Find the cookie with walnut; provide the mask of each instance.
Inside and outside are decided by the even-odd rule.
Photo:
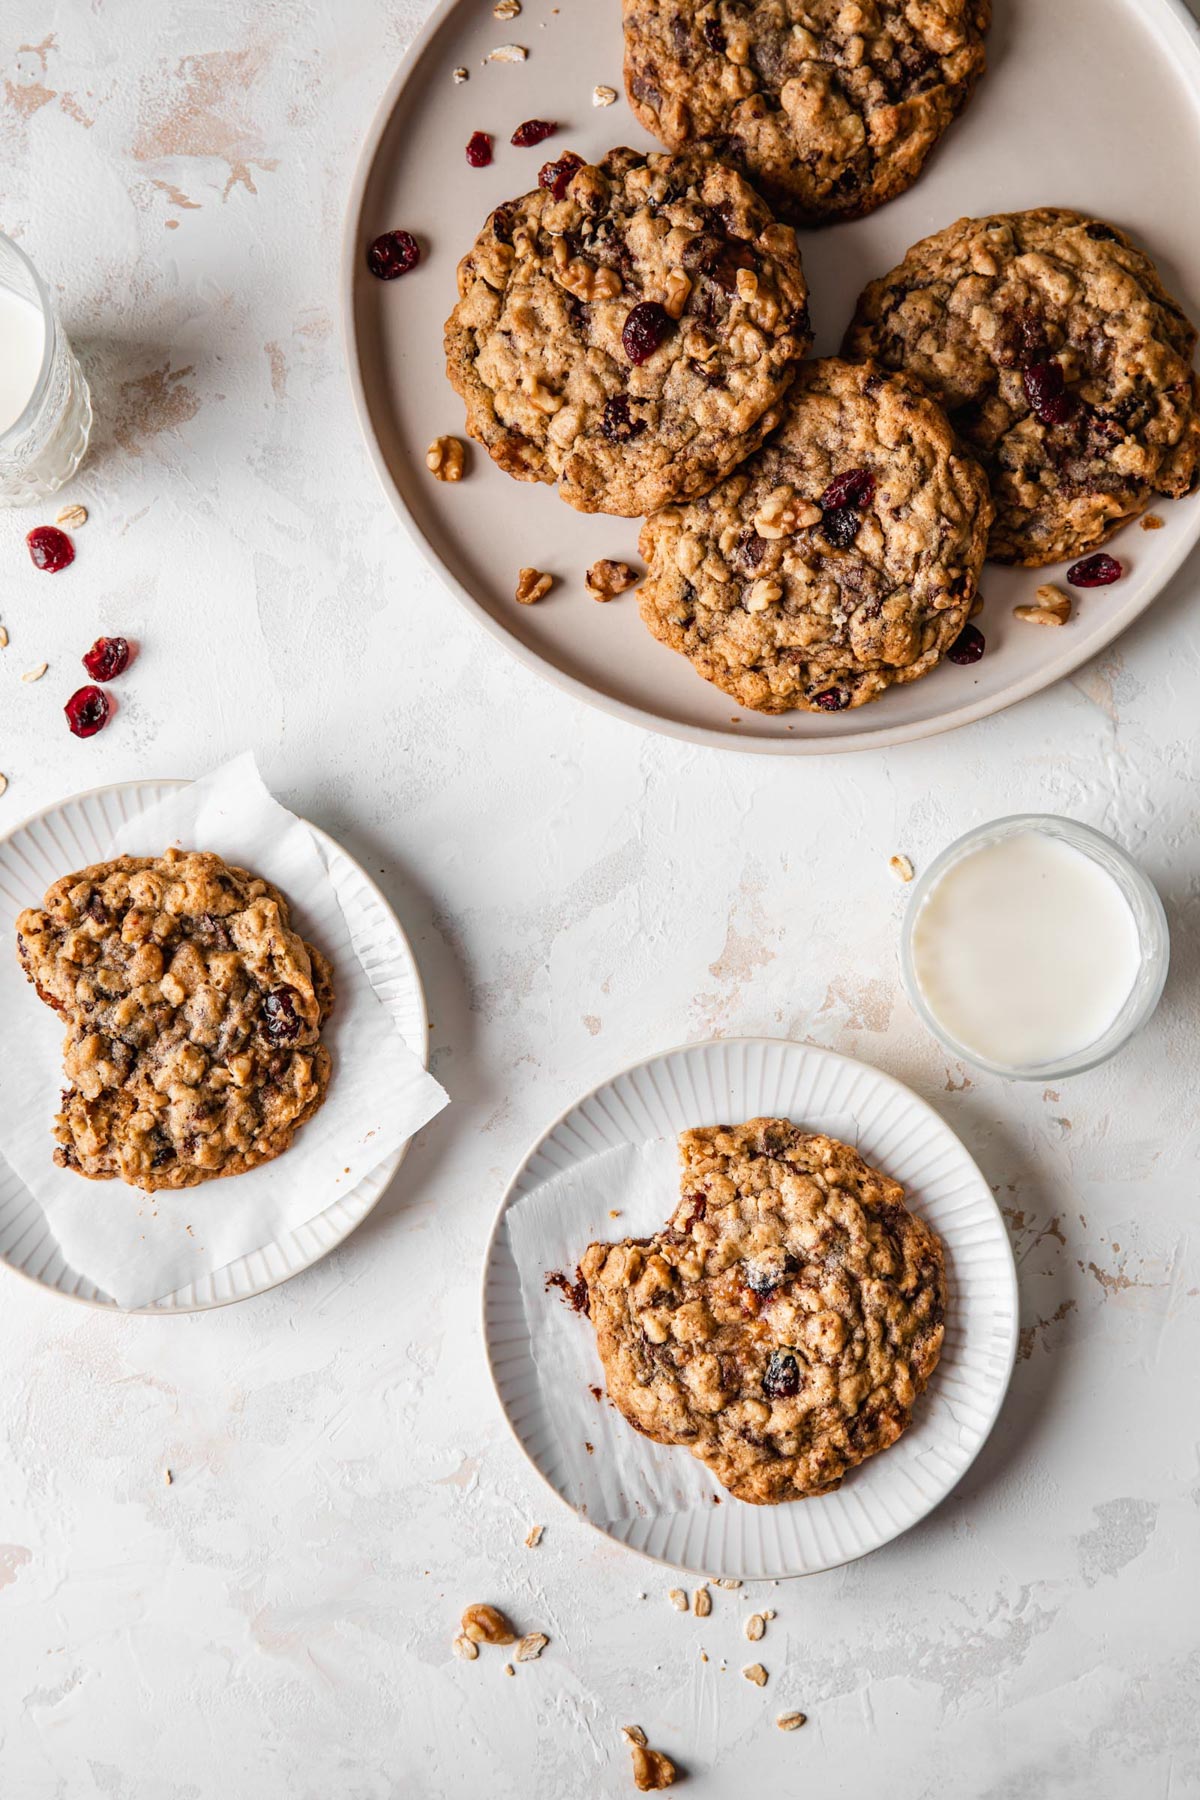
[[[919,380],[944,404],[956,428],[989,473],[997,509],[988,553],[997,560],[1037,567],[1092,550],[1159,496],[1178,497],[1195,488],[1200,471],[1200,404],[1192,363],[1197,330],[1165,288],[1150,257],[1112,224],[1065,209],[1043,208],[1021,213],[962,220],[915,245],[896,268],[864,290],[846,341],[847,354],[874,358]]]
[[[625,80],[631,106],[645,128],[676,151],[697,144],[739,168],[782,216],[806,224],[860,217],[908,188],[984,73],[992,0],[700,0],[624,0]]]
[[[630,1425],[658,1443],[685,1446],[740,1500],[774,1504],[832,1492],[853,1467],[894,1443],[911,1422],[913,1408],[938,1363],[943,1339],[946,1292],[943,1249],[937,1235],[907,1208],[903,1187],[868,1166],[852,1148],[781,1119],[758,1118],[743,1125],[690,1130],[679,1137],[682,1199],[668,1227],[651,1239],[590,1245],[580,1265],[609,1395]]]
[[[318,1036],[333,1007],[332,971],[325,957],[291,928],[288,903],[277,888],[213,854],[170,849],[160,858],[121,857],[63,877],[48,890],[41,908],[25,909],[17,919],[18,957],[37,994],[65,1020],[64,1068],[68,1082],[56,1122],[56,1162],[93,1180],[120,1179],[145,1190],[186,1187],[243,1172],[281,1155],[325,1099],[332,1060]]]
[[[986,479],[973,459],[961,451],[942,409],[910,381],[867,365],[829,359],[804,364],[791,390],[782,424],[757,454],[707,495],[683,508],[665,508],[646,521],[639,543],[650,572],[640,591],[641,617],[655,637],[690,660],[697,672],[746,707],[771,714],[794,709],[831,712],[864,705],[893,685],[911,682],[933,669],[961,633],[975,598],[992,513]]]
[[[556,483],[562,497],[580,510],[634,516],[704,492],[758,446],[780,417],[783,397],[811,341],[805,281],[794,230],[778,223],[739,174],[694,152],[676,157],[617,148],[594,166],[561,161],[546,171],[550,183],[496,209],[458,270],[459,301],[445,326],[448,377],[465,402],[468,432],[516,479]]]

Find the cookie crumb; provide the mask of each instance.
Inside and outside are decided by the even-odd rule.
[[[914,869],[910,859],[902,854],[896,854],[889,859],[889,867],[894,876],[901,882],[906,884],[911,882],[914,877]]]
[[[746,1638],[751,1641],[759,1641],[765,1635],[766,1623],[764,1616],[760,1613],[754,1613],[747,1618],[744,1628]]]
[[[807,1721],[807,1717],[804,1713],[796,1711],[783,1714],[778,1716],[776,1721],[778,1728],[784,1731],[794,1731],[804,1726]]]
[[[679,1611],[684,1612],[688,1611],[688,1598],[686,1592],[680,1588],[674,1588],[668,1591],[668,1597],[672,1605]]]
[[[34,668],[23,673],[20,679],[26,683],[32,683],[41,679],[47,671],[48,663],[44,661]]]
[[[1156,531],[1164,528],[1165,522],[1160,516],[1154,513],[1148,513],[1140,521],[1141,528],[1145,531]]]
[[[456,85],[460,85],[466,82],[469,78],[469,72],[467,68],[462,66],[457,66],[452,72],[452,80]]]
[[[538,1524],[531,1527],[524,1540],[525,1547],[533,1549],[539,1546],[544,1532],[544,1526]]]
[[[712,1607],[711,1596],[706,1586],[702,1586],[695,1590],[693,1597],[692,1608],[694,1615],[698,1617],[705,1617],[711,1614]]]
[[[542,599],[551,589],[554,578],[531,566],[520,569],[515,594],[517,602],[524,605],[532,605]]]
[[[768,1678],[767,1672],[761,1663],[754,1663],[743,1668],[742,1672],[744,1677],[755,1685],[761,1687],[766,1685]]]
[[[521,63],[527,59],[528,53],[527,48],[517,44],[505,44],[497,47],[490,51],[485,59],[486,62]]]
[[[56,516],[55,524],[62,528],[77,529],[81,527],[87,522],[89,515],[87,509],[82,504],[74,503],[62,507]]]
[[[592,101],[593,106],[600,108],[611,106],[617,99],[617,92],[615,88],[602,84],[598,84],[593,88]]]
[[[462,478],[465,458],[464,447],[458,439],[452,436],[439,436],[428,446],[425,459],[427,467],[440,482],[458,482]]]

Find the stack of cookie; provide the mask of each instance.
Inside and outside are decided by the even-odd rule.
[[[1160,495],[1189,492],[1200,469],[1200,409],[1191,361],[1197,335],[1145,254],[1108,223],[1055,208],[958,223],[926,240],[862,295],[840,359],[805,361],[813,344],[796,228],[859,217],[907,189],[983,74],[991,0],[707,0],[624,0],[627,93],[639,121],[670,147],[667,155],[616,149],[592,166],[568,155],[547,166],[535,191],[495,209],[459,270],[459,301],[445,329],[449,376],[466,403],[468,432],[516,479],[551,482],[579,510],[647,518],[640,544],[650,569],[639,598],[646,627],[743,706],[766,712],[846,710],[929,672],[946,656],[973,662],[984,641],[971,625],[984,557],[1036,566],[1089,552]],[[1103,557],[1079,585],[1115,578],[1121,565]]]

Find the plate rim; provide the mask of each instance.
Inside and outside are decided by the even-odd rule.
[[[155,1303],[129,1308],[49,1285],[25,1269],[16,1267],[1,1253],[0,1266],[44,1294],[74,1303],[113,1317],[179,1317],[207,1313],[261,1297],[306,1272],[347,1241],[375,1209],[402,1164],[414,1140],[410,1137],[376,1168],[385,1170],[378,1192],[362,1216],[350,1223],[339,1236],[309,1259],[283,1275],[240,1295],[166,1308]],[[422,1024],[420,1048],[415,1050],[424,1069],[428,1070],[430,1033],[427,1002],[418,962],[407,932],[381,889],[354,856],[321,827],[296,814],[318,840],[345,857],[389,918],[411,966]],[[27,814],[0,832],[0,845],[68,805],[119,792],[128,793],[148,787],[177,789],[192,785],[196,777],[145,776],[101,784],[67,795]]]
[[[1009,1394],[1019,1345],[1020,1291],[1015,1253],[995,1196],[967,1146],[930,1104],[897,1077],[858,1056],[791,1038],[752,1034],[734,1034],[678,1044],[627,1063],[575,1098],[535,1137],[514,1168],[495,1213],[485,1246],[480,1279],[480,1323],[483,1352],[496,1404],[513,1441],[542,1484],[573,1517],[619,1549],[661,1567],[700,1572],[621,1539],[574,1506],[537,1463],[513,1423],[498,1380],[489,1329],[488,1294],[493,1261],[509,1209],[517,1197],[515,1189],[532,1160],[569,1117],[601,1093],[636,1071],[683,1053],[706,1050],[714,1046],[780,1046],[866,1070],[932,1120],[954,1142],[974,1172],[995,1213],[1004,1249],[1010,1327],[1006,1366],[988,1422],[972,1452],[949,1487],[908,1524],[871,1549],[812,1570],[780,1569],[744,1578],[756,1580],[799,1580],[831,1572],[883,1550],[920,1524],[942,1505],[962,1482],[992,1435]],[[716,1579],[717,1571],[708,1570],[709,1578]]]
[[[642,730],[706,748],[751,755],[810,756],[850,754],[928,740],[1000,713],[1050,688],[1102,654],[1156,602],[1200,542],[1200,496],[1190,529],[1182,534],[1147,593],[1111,616],[1085,644],[1064,647],[1055,659],[988,698],[965,703],[932,719],[862,730],[834,740],[739,735],[718,728],[669,719],[595,689],[517,638],[475,598],[439,555],[399,489],[375,429],[363,375],[356,307],[365,200],[384,138],[403,93],[434,37],[465,0],[439,0],[405,51],[374,112],[356,158],[342,234],[338,282],[343,349],[354,411],[365,447],[384,494],[411,543],[444,588],[475,622],[526,668],[583,704]],[[1200,22],[1183,0],[1127,0],[1152,23],[1173,19],[1185,32],[1190,52],[1179,68],[1200,106]]]

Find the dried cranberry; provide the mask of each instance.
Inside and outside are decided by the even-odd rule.
[[[296,1014],[294,990],[284,986],[268,993],[263,1001],[264,1031],[269,1041],[274,1044],[290,1042],[299,1035],[304,1021]]]
[[[555,200],[560,201],[564,198],[568,187],[576,171],[585,165],[583,158],[568,150],[556,161],[545,163],[539,173],[538,182],[541,187],[551,191]]]
[[[628,359],[635,365],[642,365],[658,350],[675,329],[675,323],[662,305],[656,302],[647,301],[636,304],[627,317],[622,334],[622,343]]]
[[[1117,241],[1117,234],[1112,228],[1101,222],[1094,222],[1086,227],[1086,236],[1093,241]]]
[[[369,271],[380,280],[392,280],[409,272],[420,260],[421,251],[416,239],[406,231],[399,230],[386,233],[375,239],[368,249],[366,258]]]
[[[99,637],[82,659],[85,668],[95,681],[109,681],[124,671],[128,665],[130,654],[129,642],[123,637]]]
[[[770,1398],[788,1398],[797,1394],[801,1385],[799,1367],[796,1357],[788,1351],[774,1351],[770,1357],[762,1382],[763,1392]]]
[[[601,419],[601,428],[605,437],[615,443],[626,443],[639,436],[646,428],[646,421],[632,414],[630,401],[627,395],[621,394],[612,397],[606,402]]]
[[[478,168],[489,166],[492,161],[492,141],[490,135],[481,131],[475,131],[465,147],[466,160],[470,166]]]
[[[531,147],[541,143],[557,130],[557,122],[538,119],[530,119],[519,125],[513,133],[510,141],[514,147]]]
[[[726,47],[726,40],[719,21],[713,17],[703,22],[702,31],[705,42],[709,48],[718,54],[723,54]]]
[[[980,660],[985,652],[986,642],[982,633],[973,625],[967,624],[947,652],[948,660],[959,665],[970,665]]]
[[[37,568],[46,572],[58,572],[73,563],[75,552],[71,539],[59,528],[51,526],[33,528],[25,537],[32,561]]]
[[[1111,585],[1122,577],[1124,569],[1120,561],[1104,553],[1098,553],[1077,562],[1068,569],[1067,581],[1076,587],[1089,588]]]
[[[1036,416],[1044,423],[1053,425],[1065,423],[1075,411],[1075,400],[1066,390],[1065,377],[1058,361],[1050,359],[1028,363],[1022,370],[1023,383],[1027,399]]]
[[[833,549],[846,550],[854,543],[863,521],[860,514],[853,506],[844,506],[825,512],[820,527],[822,533]]]
[[[94,735],[104,727],[110,717],[110,703],[104,692],[96,686],[88,685],[77,690],[66,703],[64,710],[71,732],[78,737],[85,738]]]
[[[814,704],[822,710],[831,711],[845,710],[849,705],[851,697],[849,692],[844,688],[835,686],[817,693],[814,697]]]
[[[819,504],[823,510],[840,509],[849,506],[862,510],[871,504],[874,497],[876,484],[872,473],[865,469],[855,469],[842,474],[832,481],[821,497]]]

